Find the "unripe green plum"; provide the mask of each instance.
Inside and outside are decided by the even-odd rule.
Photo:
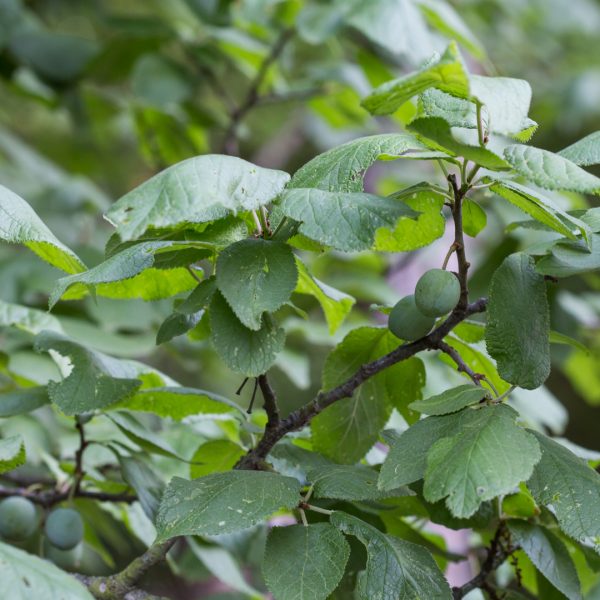
[[[31,501],[22,497],[14,496],[5,499],[0,504],[0,534],[7,540],[15,542],[22,541],[28,538],[35,530],[38,524],[38,520],[35,507]]]
[[[59,508],[50,513],[45,524],[45,532],[49,542],[54,546],[62,550],[69,550],[73,548],[82,541],[84,530],[83,522],[78,512],[69,508]]]
[[[412,294],[401,299],[393,308],[389,316],[388,326],[391,332],[398,337],[404,340],[413,341],[425,336],[432,328],[435,323],[435,318],[424,315],[418,309],[415,303],[415,299]]]
[[[44,553],[45,557],[61,568],[68,570],[74,570],[79,568],[80,566],[83,555],[83,544],[80,543],[73,548],[68,550],[62,550],[47,542],[44,546]]]
[[[438,317],[446,314],[452,310],[457,304],[460,298],[461,291],[459,282],[457,277],[451,272],[440,269],[431,269],[424,274],[417,283],[415,290],[415,303],[420,312],[427,316],[434,317]]]

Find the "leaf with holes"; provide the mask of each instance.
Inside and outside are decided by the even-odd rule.
[[[420,545],[405,541],[394,536],[385,534],[366,522],[345,513],[335,511],[331,517],[331,523],[346,534],[357,537],[367,550],[367,561],[366,570],[359,575],[357,591],[361,600],[371,600],[375,598],[383,600],[412,600],[425,597],[429,600],[451,600],[452,594],[448,584],[428,550]]]

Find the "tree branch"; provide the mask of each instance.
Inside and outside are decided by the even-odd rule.
[[[280,417],[276,394],[269,382],[266,374],[258,375],[258,381],[264,400],[264,407],[268,417],[266,428],[276,428],[280,422]]]
[[[237,130],[241,121],[246,115],[259,101],[259,91],[271,65],[277,60],[287,43],[293,35],[294,31],[291,27],[282,31],[269,52],[262,62],[254,78],[251,82],[245,97],[241,104],[230,113],[230,121],[225,134],[222,146],[222,150],[225,154],[234,155],[238,154]]]
[[[481,567],[480,573],[460,587],[454,587],[452,590],[454,600],[460,600],[474,589],[486,587],[488,577],[512,554],[520,548],[511,544],[510,536],[502,520],[494,536],[488,549],[486,558]]]
[[[29,499],[31,502],[47,508],[67,500],[70,496],[71,490],[37,490],[26,488],[14,488],[0,487],[0,498],[5,498],[13,496],[18,496]],[[99,501],[118,502],[133,503],[138,499],[137,496],[126,493],[119,494],[96,491],[89,491],[78,489],[71,495],[75,497],[93,499]]]
[[[148,570],[165,559],[166,555],[178,539],[174,538],[152,546],[143,554],[134,560],[120,572],[113,575],[101,577],[95,576],[91,577],[78,575],[77,579],[87,586],[91,594],[98,600],[118,600],[129,599],[133,600],[144,599],[148,600],[158,598],[136,588],[138,583]]]
[[[317,415],[330,405],[342,399],[351,397],[354,392],[361,384],[390,366],[407,359],[422,351],[439,349],[440,344],[445,336],[457,325],[471,315],[485,311],[487,303],[487,298],[482,298],[462,309],[459,305],[440,326],[422,339],[402,345],[379,359],[363,365],[350,378],[340,385],[326,392],[320,392],[314,400],[294,411],[287,417],[279,422],[278,427],[266,428],[263,436],[255,448],[251,449],[236,465],[235,469],[248,469],[259,470],[265,468],[264,460],[276,443],[288,433],[303,428]]]
[[[457,371],[466,373],[476,385],[481,385],[481,380],[485,379],[485,375],[473,371],[465,362],[457,350],[444,341],[440,341],[437,346],[439,350],[450,356],[457,366]]]

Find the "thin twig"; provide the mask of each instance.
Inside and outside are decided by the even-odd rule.
[[[463,372],[471,378],[471,379],[476,385],[481,386],[481,380],[485,379],[485,375],[477,373],[470,368],[462,358],[457,350],[444,341],[439,341],[437,348],[449,356],[455,363],[459,372]]]
[[[256,105],[259,100],[259,90],[264,81],[270,67],[278,58],[286,45],[293,35],[294,31],[291,27],[282,31],[269,52],[262,62],[254,78],[251,82],[243,102],[235,109],[231,111],[229,124],[225,133],[222,150],[225,154],[238,155],[237,131],[240,123],[249,111]]]
[[[44,507],[49,507],[67,500],[70,496],[70,490],[35,490],[28,488],[14,488],[0,487],[0,498],[4,498],[14,496],[20,496]],[[134,503],[137,499],[137,496],[127,493],[112,493],[77,489],[72,496],[73,497],[93,499],[98,501]]]

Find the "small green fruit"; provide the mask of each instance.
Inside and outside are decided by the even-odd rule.
[[[0,535],[7,540],[17,542],[27,539],[36,529],[38,521],[35,507],[31,501],[22,497],[15,496],[7,498],[0,503]]]
[[[45,557],[61,568],[67,570],[74,570],[80,567],[83,554],[83,544],[79,544],[70,550],[62,550],[46,542],[44,549],[44,553]]]
[[[412,294],[401,299],[393,308],[389,316],[388,327],[392,333],[403,340],[412,341],[422,338],[431,330],[435,323],[435,319],[421,313],[418,309],[415,303],[415,298]]]
[[[84,530],[83,522],[79,514],[76,510],[66,508],[59,508],[50,513],[46,521],[45,528],[45,532],[49,542],[54,546],[63,550],[69,550],[73,548],[82,541]]]
[[[415,303],[420,312],[431,317],[438,317],[446,314],[452,310],[457,304],[460,298],[460,285],[458,279],[453,273],[440,269],[431,269],[422,276],[417,283],[415,290]]]

